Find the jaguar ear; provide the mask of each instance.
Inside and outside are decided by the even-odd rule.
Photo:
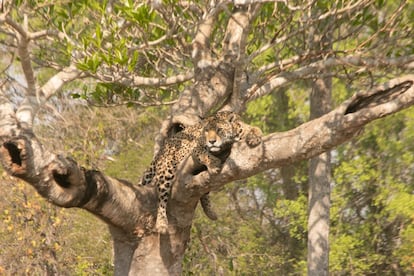
[[[231,122],[232,123],[237,121],[239,119],[239,115],[235,113],[231,112],[229,115],[228,119],[230,123]]]
[[[170,137],[183,130],[186,127],[183,124],[179,123],[174,123],[170,128],[168,131],[168,137]]]

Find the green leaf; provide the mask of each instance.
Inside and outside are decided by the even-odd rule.
[[[99,23],[96,27],[95,33],[96,35],[96,40],[95,38],[96,46],[99,48],[101,48],[102,38],[102,31],[100,26]]]

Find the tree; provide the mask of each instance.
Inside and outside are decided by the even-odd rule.
[[[315,1],[304,5],[273,1],[173,2],[167,4],[156,1],[145,3],[130,1],[78,1],[67,3],[43,1],[4,1],[0,17],[2,50],[4,63],[0,115],[1,158],[3,166],[9,173],[31,184],[43,196],[58,206],[83,208],[96,215],[108,224],[114,243],[115,273],[120,275],[145,273],[180,274],[184,254],[189,238],[195,208],[201,195],[208,191],[217,189],[234,180],[247,178],[265,170],[289,165],[319,155],[347,141],[368,123],[411,106],[414,102],[413,75],[402,76],[404,71],[412,69],[414,59],[411,39],[413,32],[413,5],[407,2],[399,4],[363,0],[326,3]],[[265,135],[261,146],[251,149],[240,143],[235,144],[219,176],[206,173],[191,175],[192,159],[182,163],[169,206],[170,227],[167,236],[152,232],[157,201],[155,187],[138,187],[127,181],[113,178],[96,169],[84,168],[73,159],[54,153],[40,142],[33,130],[36,115],[52,97],[66,87],[74,97],[85,98],[90,104],[110,106],[124,104],[141,108],[171,104],[170,114],[162,124],[155,148],[155,153],[164,139],[179,129],[179,125],[194,124],[202,117],[219,110],[243,111],[248,103],[276,91],[281,87],[304,88],[310,79],[332,78],[347,85],[351,91],[361,90],[324,115],[284,132]],[[326,21],[331,22],[329,30],[333,47],[315,51],[313,47],[303,47],[308,29]],[[308,13],[313,4],[324,5],[323,13]],[[75,87],[87,79],[92,81],[81,89]],[[20,71],[25,81],[15,77],[14,71]]]
[[[310,159],[309,170],[309,190],[308,209],[309,213],[308,222],[308,275],[329,275],[329,241],[330,209],[331,162],[331,155],[329,150],[319,155]],[[312,80],[310,99],[310,119],[317,118],[330,111],[332,98],[332,77],[326,76]],[[308,36],[309,49],[314,52],[329,53],[332,49],[332,23],[329,18],[327,21],[321,21],[317,26],[310,26]],[[310,11],[310,17],[318,17],[324,10],[317,6]],[[327,73],[321,70],[322,75]]]

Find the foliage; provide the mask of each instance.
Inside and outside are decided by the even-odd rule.
[[[219,220],[214,223],[208,222],[200,210],[193,226],[193,238],[185,257],[184,268],[187,275],[212,274],[232,275],[249,274],[247,275],[282,273],[286,271],[286,263],[293,262],[289,258],[289,252],[285,252],[285,245],[281,236],[273,226],[273,221],[269,221],[267,217],[270,208],[270,202],[261,202],[262,209],[255,206],[254,200],[266,201],[266,194],[258,192],[258,189],[252,186],[243,189],[244,183],[234,183],[226,187],[225,193],[214,194],[214,206],[219,212]]]
[[[111,259],[111,246],[109,234],[102,230],[108,228],[105,224],[89,214],[83,212],[61,209],[46,202],[30,187],[24,183],[10,178],[3,174],[1,181],[1,198],[0,231],[1,237],[0,242],[1,246],[0,253],[0,272],[10,274],[42,274],[47,273],[53,275],[59,274],[76,275],[89,275],[93,274],[110,275],[112,270]]]
[[[331,266],[332,272],[341,273],[345,271],[351,274],[394,274],[400,272],[409,273],[413,271],[413,262],[412,245],[414,241],[411,233],[414,220],[413,189],[412,153],[413,149],[411,138],[414,130],[412,122],[413,110],[409,110],[368,126],[362,136],[351,143],[342,147],[338,151],[338,159],[336,163],[332,213],[332,231]]]

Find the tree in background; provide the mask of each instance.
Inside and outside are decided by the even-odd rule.
[[[308,226],[308,251],[307,256],[308,270],[308,275],[329,275],[329,246],[330,204],[331,166],[331,153],[328,151],[310,159],[309,167]],[[310,119],[314,119],[324,115],[331,110],[332,87],[332,77],[327,74],[326,69],[318,72],[325,77],[316,77],[311,81],[310,106]],[[332,39],[333,23],[332,18],[328,18],[326,21],[322,20],[317,24],[309,28],[307,35],[308,36],[307,47],[312,53],[326,53],[324,59],[328,58],[332,50]],[[319,16],[327,10],[324,5],[316,6],[309,10],[309,17],[314,18]],[[313,6],[311,0],[308,5]]]
[[[366,124],[412,105],[414,101],[414,77],[401,75],[413,67],[413,5],[408,2],[396,3],[362,0],[348,1],[294,3],[267,1],[152,2],[145,3],[130,1],[76,1],[69,3],[57,1],[3,1],[0,19],[3,69],[0,117],[1,158],[4,168],[11,174],[26,181],[53,204],[63,207],[80,207],[96,215],[108,224],[113,242],[116,274],[161,273],[179,274],[189,240],[195,207],[200,197],[207,191],[219,189],[231,181],[244,179],[269,170],[265,178],[271,181],[276,168],[282,167],[283,191],[288,200],[279,202],[288,206],[288,212],[276,208],[269,214],[269,207],[277,199],[259,194],[264,181],[255,176],[254,187],[242,181],[237,183],[232,194],[235,206],[241,210],[256,200],[264,222],[239,234],[258,236],[263,225],[277,237],[286,236],[290,242],[290,250],[300,243],[300,226],[294,223],[295,216],[303,221],[302,202],[303,186],[288,167],[337,147],[354,136]],[[140,188],[134,185],[135,167],[129,163],[131,181],[115,179],[106,174],[91,159],[82,166],[73,158],[60,154],[35,135],[34,126],[41,117],[45,123],[50,118],[37,116],[42,111],[62,108],[62,104],[53,106],[53,97],[63,93],[87,100],[88,104],[109,107],[127,105],[139,110],[171,105],[168,117],[162,122],[155,146],[155,152],[163,142],[180,124],[189,125],[218,110],[232,110],[239,113],[253,106],[271,108],[268,96],[289,91],[289,105],[297,105],[310,97],[308,88],[311,80],[332,78],[332,91],[343,91],[332,111],[311,121],[303,120],[304,111],[297,113],[299,120],[284,132],[268,131],[260,147],[252,149],[237,143],[219,175],[210,177],[207,172],[191,175],[192,160],[186,160],[175,184],[169,210],[170,227],[167,236],[152,232],[157,199],[154,187]],[[250,116],[273,116],[278,111],[292,113],[285,104],[278,110],[254,110]],[[367,201],[358,214],[363,216],[384,214],[380,210],[365,212],[373,201]],[[331,47],[316,47],[307,41],[322,41],[328,31]],[[411,230],[405,231],[408,219],[398,217],[395,229],[403,229],[408,236]],[[281,262],[270,257],[275,272]],[[390,264],[398,269],[408,259]],[[245,251],[259,250],[256,244],[250,244]],[[194,228],[197,235],[205,227],[196,224]],[[248,192],[244,200],[240,195],[239,190]],[[345,230],[334,236],[340,241]],[[319,30],[310,38],[309,29]],[[296,263],[286,270],[298,268],[301,264]],[[354,243],[347,252],[360,246]],[[340,225],[347,220],[333,220]],[[329,27],[323,28],[325,22],[330,22]],[[125,138],[114,135],[117,141]],[[342,210],[349,214],[351,207]],[[312,12],[316,4],[318,13]]]

